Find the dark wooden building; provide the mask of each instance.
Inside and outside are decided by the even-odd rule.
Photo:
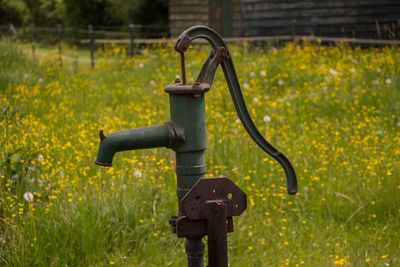
[[[400,0],[267,0],[170,0],[170,32],[172,36],[176,36],[185,29],[191,26],[200,24],[212,27],[224,37],[253,36],[302,35],[309,35],[339,37],[399,39],[400,29]]]

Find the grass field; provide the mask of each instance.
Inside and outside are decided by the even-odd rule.
[[[255,122],[268,140],[291,159],[299,178],[299,193],[293,197],[286,194],[284,174],[279,164],[259,149],[247,135],[237,116],[221,71],[217,71],[213,87],[206,95],[208,142],[206,159],[209,177],[224,175],[236,182],[248,195],[248,207],[246,212],[234,220],[235,232],[228,235],[230,266],[400,266],[400,50],[396,48],[353,49],[344,44],[336,47],[326,47],[305,43],[288,43],[283,48],[257,47],[245,44],[230,47],[232,56],[247,104]],[[81,64],[77,69],[67,60],[61,70],[52,48],[39,48],[40,56],[34,64],[29,53],[29,46],[21,44],[11,50],[5,41],[0,46],[0,254],[1,266],[186,266],[183,240],[170,233],[168,219],[177,213],[177,202],[173,152],[164,148],[116,153],[113,168],[105,169],[94,165],[99,141],[98,132],[102,128],[106,134],[113,131],[163,123],[169,120],[168,96],[163,90],[164,86],[173,82],[180,73],[179,57],[172,46],[145,48],[146,54],[127,59],[123,47],[111,46],[96,55],[97,61],[95,70]],[[195,47],[186,55],[188,81],[194,80],[209,52],[209,47]],[[263,121],[266,116],[271,117],[268,125]],[[72,55],[83,52],[65,51]]]

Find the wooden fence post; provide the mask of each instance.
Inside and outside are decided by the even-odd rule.
[[[130,57],[132,58],[134,54],[134,25],[132,24],[129,25],[130,35]]]
[[[77,48],[75,44],[73,47],[75,55],[74,58],[72,65],[73,63],[73,69],[76,74],[78,71],[79,64],[78,59]]]
[[[60,66],[61,68],[63,64],[62,59],[62,48],[61,44],[62,38],[62,26],[59,24],[57,24],[57,40],[58,44],[59,60]]]
[[[78,33],[78,27],[76,26],[75,25],[73,29],[74,33],[74,45],[78,45],[79,44]]]
[[[94,34],[93,27],[91,24],[88,26],[88,30],[90,42],[90,46],[91,60],[91,65],[93,69],[95,65],[94,60]]]
[[[35,52],[35,44],[36,46],[35,39],[35,24],[32,24],[31,27],[31,33],[32,49],[32,55],[34,63],[36,61]]]
[[[9,25],[9,47],[12,48],[12,44],[13,30],[13,25],[11,22]]]

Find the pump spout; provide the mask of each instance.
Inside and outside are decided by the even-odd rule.
[[[165,147],[172,148],[178,141],[183,139],[182,129],[180,129],[171,122],[167,122],[162,125],[144,127],[140,128],[118,131],[105,135],[101,129],[100,132],[100,143],[95,164],[107,167],[111,167],[112,165],[113,158],[116,152],[130,150],[144,149],[148,148]]]

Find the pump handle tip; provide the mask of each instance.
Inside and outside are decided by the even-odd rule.
[[[112,167],[112,163],[103,162],[96,160],[95,163],[97,165],[105,167]]]
[[[297,188],[295,189],[288,189],[287,191],[289,195],[293,195],[297,194],[298,191]]]

